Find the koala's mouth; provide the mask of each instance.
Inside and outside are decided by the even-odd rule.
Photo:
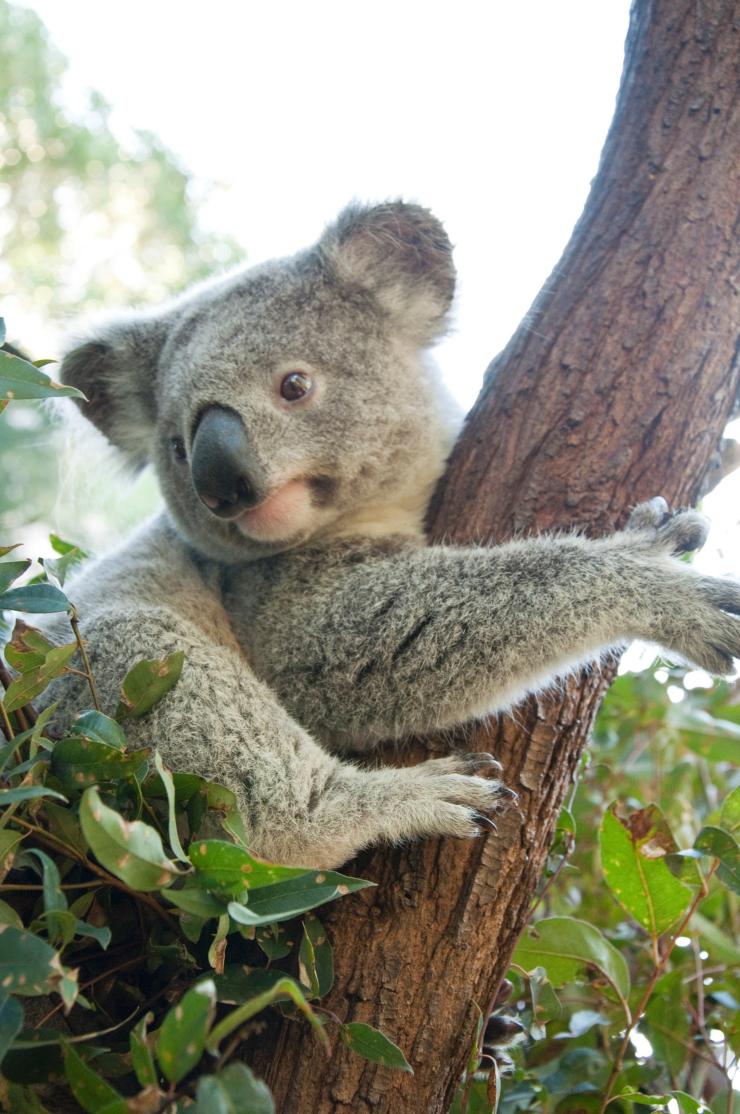
[[[300,535],[307,535],[316,524],[317,512],[331,503],[337,484],[329,477],[293,478],[255,506],[243,512],[232,521],[241,533],[255,540],[273,543],[291,540]]]

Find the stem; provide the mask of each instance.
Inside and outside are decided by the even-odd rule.
[[[52,834],[20,817],[14,816],[13,822],[22,826],[28,830],[34,832],[39,841],[46,844],[56,850],[60,850],[84,865],[86,869],[95,874],[104,881],[107,885],[120,890],[137,901],[145,904],[174,931],[177,931],[177,922],[150,894],[132,890],[129,886],[104,870],[81,853]]]
[[[7,740],[11,741],[15,736],[4,702],[0,699],[0,718],[2,721],[2,728]]]
[[[101,709],[87,652],[80,632],[76,610],[73,607],[70,616],[70,623],[79,649],[92,698],[93,704],[97,711],[101,711]]]
[[[701,886],[684,917],[670,939],[659,961],[655,966],[644,993],[633,1014],[632,1019],[625,1032],[608,1079],[604,1096],[598,1114],[604,1114],[613,1097],[613,1091],[616,1080],[622,1068],[624,1058],[631,1036],[646,1008],[656,984],[664,971],[677,939],[681,936],[698,906],[707,895],[709,881],[720,863],[715,859],[707,873],[706,877],[702,877]]]

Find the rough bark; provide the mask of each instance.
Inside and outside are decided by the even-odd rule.
[[[507,539],[513,533],[578,525],[597,533],[619,526],[633,503],[661,492],[675,505],[695,499],[735,397],[740,376],[738,345],[738,198],[740,135],[737,86],[740,39],[736,0],[638,0],[632,12],[623,77],[614,119],[586,208],[563,257],[507,348],[491,365],[432,511],[431,537],[458,542]],[[379,883],[377,889],[337,904],[325,919],[335,950],[337,981],[328,1004],[343,1020],[363,1020],[379,1027],[401,1046],[415,1070],[414,1078],[367,1063],[339,1045],[327,1062],[304,1027],[289,1021],[263,1034],[254,1061],[274,1090],[278,1112],[322,1114],[444,1114],[468,1056],[476,1002],[485,1010],[506,970],[514,944],[525,923],[558,815],[608,680],[596,667],[552,693],[527,702],[513,717],[475,728],[470,749],[494,751],[504,764],[505,778],[520,794],[519,804],[498,818],[498,832],[470,844],[450,840],[375,851],[356,864],[356,872]]]

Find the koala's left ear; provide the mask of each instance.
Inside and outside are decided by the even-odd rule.
[[[135,467],[142,467],[150,458],[156,418],[156,386],[159,355],[167,335],[167,323],[163,317],[144,314],[131,315],[112,320],[95,329],[90,336],[69,348],[62,360],[61,377],[64,382],[80,389],[89,401],[79,403],[82,412],[106,437],[112,444],[123,451]]]
[[[451,306],[455,285],[455,270],[452,258],[452,246],[442,224],[427,210],[417,205],[397,201],[371,207],[349,205],[326,231],[319,243],[320,252],[342,281],[372,292],[382,308],[392,319],[395,327],[420,347],[430,344],[445,331],[446,315]]]

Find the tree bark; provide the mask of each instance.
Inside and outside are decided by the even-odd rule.
[[[623,524],[630,505],[660,493],[676,506],[694,501],[738,390],[738,184],[740,180],[740,115],[737,96],[740,27],[736,0],[637,0],[632,12],[617,108],[586,208],[559,263],[505,351],[493,361],[431,511],[430,537],[453,542],[502,541],[514,533],[579,525],[599,534]],[[379,1027],[402,1048],[414,1069],[413,1077],[366,1062],[337,1043],[327,1062],[305,1027],[287,1020],[264,1033],[252,1062],[272,1086],[280,1114],[445,1114],[464,1067],[475,1026],[475,1002],[485,1011],[492,1001],[528,915],[565,793],[571,785],[610,673],[593,667],[552,692],[529,700],[510,718],[474,727],[468,748],[493,751],[503,763],[505,779],[521,796],[497,821],[498,831],[472,843],[449,840],[374,850],[355,865],[356,872],[379,883],[377,888],[337,904],[324,919],[335,948],[336,986],[327,1003],[342,1020],[361,1020]]]

